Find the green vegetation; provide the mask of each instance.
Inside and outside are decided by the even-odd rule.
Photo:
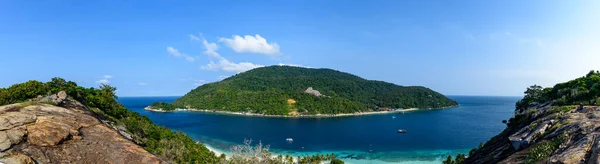
[[[539,163],[539,161],[546,159],[548,159],[553,152],[557,149],[558,149],[564,140],[563,136],[561,135],[560,135],[550,141],[547,141],[539,143],[533,146],[532,146],[527,155],[526,158],[527,159],[525,163],[531,163],[531,164],[535,163]]]
[[[453,161],[452,156],[448,156],[446,160],[442,162],[444,163],[442,164],[459,164],[463,163],[466,158],[464,154],[458,154],[454,160]]]
[[[177,109],[178,108],[182,108],[171,104],[163,102],[156,102],[150,105],[152,108],[166,111],[173,111]]]
[[[345,163],[341,160],[337,159],[332,159],[334,160],[331,160],[330,164],[343,164]]]
[[[269,145],[264,145],[260,142],[254,146],[252,144],[252,140],[244,140],[244,145],[239,145],[233,146],[229,149],[232,155],[229,160],[225,160],[224,155],[220,163],[227,164],[291,164],[320,164],[324,161],[332,160],[332,164],[336,163],[343,164],[344,162],[338,159],[336,159],[334,154],[328,155],[317,154],[311,156],[297,157],[297,162],[294,162],[293,156],[286,155],[285,157],[281,155],[274,157],[272,153],[269,150]]]
[[[582,77],[563,83],[556,84],[554,87],[547,88],[543,88],[538,85],[534,85],[528,88],[525,92],[525,97],[521,100],[516,103],[517,110],[521,111],[527,108],[529,104],[537,102],[542,103],[548,101],[553,101],[554,105],[579,105],[577,104],[591,105],[596,104],[600,98],[600,71],[590,71],[586,76]]]
[[[270,66],[255,69],[232,76],[219,82],[205,84],[191,91],[181,98],[172,103],[172,105],[197,109],[206,109],[239,112],[248,112],[273,115],[308,114],[329,114],[350,113],[375,110],[379,107],[394,108],[438,108],[458,105],[455,101],[448,99],[443,95],[424,87],[414,86],[407,87],[379,81],[366,80],[357,76],[330,69],[318,69],[284,66]],[[325,96],[316,96],[303,92],[310,87],[318,91]]]
[[[0,88],[0,105],[4,105],[26,101],[39,95],[43,96],[56,93],[60,91],[66,91],[70,98],[78,101],[84,104],[97,113],[115,122],[120,125],[125,126],[128,132],[132,134],[134,141],[152,153],[159,155],[173,162],[180,163],[215,163],[220,160],[202,144],[196,144],[191,138],[180,132],[174,132],[170,129],[153,124],[147,117],[139,115],[138,113],[130,111],[116,101],[117,97],[114,93],[117,89],[108,85],[103,85],[98,88],[85,88],[77,85],[76,83],[59,78],[53,78],[50,82],[44,83],[37,81],[30,81],[23,83],[13,85],[7,88]]]
[[[570,105],[566,106],[552,106],[552,108],[550,112],[551,113],[565,113],[570,111],[576,108],[577,107],[573,105]]]

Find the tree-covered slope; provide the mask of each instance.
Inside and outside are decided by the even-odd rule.
[[[424,87],[414,86],[405,87],[386,82],[367,80],[354,75],[330,69],[318,69],[284,66],[271,66],[254,69],[233,76],[218,82],[206,84],[191,91],[171,104],[178,107],[188,107],[196,109],[209,109],[244,112],[249,111],[256,113],[275,115],[286,115],[295,113],[310,114],[327,114],[350,113],[373,110],[379,107],[400,108],[437,108],[458,105],[455,101],[449,99],[443,95]],[[304,92],[310,87],[324,95],[318,96]]]

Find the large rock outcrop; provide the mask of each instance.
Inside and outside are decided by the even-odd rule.
[[[312,87],[308,87],[310,88],[307,88],[304,92],[318,97],[323,96],[318,90],[314,90]]]
[[[29,102],[0,106],[0,163],[167,163],[126,138],[121,133],[126,134],[117,128],[113,128],[101,122],[94,113],[78,102],[69,100],[64,93],[45,97],[40,97]],[[57,104],[57,106],[49,104]]]
[[[475,152],[471,153],[464,163],[529,163],[533,162],[538,163],[597,164],[600,163],[600,108],[596,106],[576,107],[578,106],[562,107],[558,107],[554,106],[550,103],[539,104],[524,111],[517,113],[513,124],[509,123],[507,129],[497,136],[493,138]],[[532,160],[537,155],[541,156],[541,159]]]

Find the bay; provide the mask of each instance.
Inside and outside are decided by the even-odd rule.
[[[477,147],[502,131],[506,126],[501,120],[507,120],[514,114],[514,104],[521,97],[473,96],[447,96],[460,103],[460,107],[436,110],[423,110],[403,113],[326,118],[274,118],[239,116],[198,112],[176,112],[164,113],[147,111],[142,109],[155,101],[171,102],[179,97],[123,97],[118,100],[127,108],[150,118],[155,123],[176,130],[181,130],[194,139],[225,153],[231,145],[242,144],[245,139],[250,139],[270,146],[272,152],[279,154],[289,154],[295,156],[300,156],[314,154],[328,154],[335,153],[337,157],[349,163],[440,163],[449,155],[455,155],[459,153],[467,154],[470,149]],[[400,134],[396,132],[400,129],[406,129],[407,133]],[[293,142],[287,142],[285,138],[293,138]]]

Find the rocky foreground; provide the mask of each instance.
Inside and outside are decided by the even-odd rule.
[[[128,135],[122,127],[114,127],[110,122],[104,121],[100,117],[80,103],[66,98],[64,91],[58,94],[42,98],[42,97],[22,103],[0,106],[0,163],[117,163],[166,163],[165,161],[148,152],[128,139]]]
[[[560,107],[554,106],[550,103],[537,104],[525,110],[516,113],[515,118],[511,119],[507,124],[507,129],[500,134],[489,141],[482,147],[471,153],[464,163],[558,163],[578,164],[582,163],[595,164],[600,163],[600,108],[596,106],[566,106]]]

